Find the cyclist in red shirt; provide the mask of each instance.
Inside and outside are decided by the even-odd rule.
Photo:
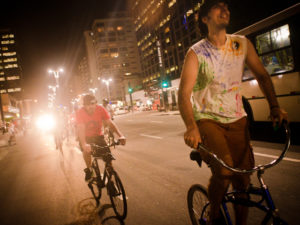
[[[84,171],[86,175],[84,179],[88,182],[92,177],[91,166],[91,148],[90,144],[93,143],[101,146],[105,146],[107,145],[104,139],[102,129],[103,125],[109,127],[111,131],[119,136],[120,144],[125,145],[127,140],[117,127],[115,123],[111,119],[109,114],[104,107],[96,104],[97,102],[95,96],[87,94],[83,98],[83,107],[79,109],[76,113],[76,121],[79,141],[80,147],[83,153],[83,157],[87,167]]]

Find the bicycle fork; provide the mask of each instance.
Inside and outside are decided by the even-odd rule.
[[[275,206],[274,202],[272,198],[269,190],[262,177],[262,175],[264,172],[264,170],[261,170],[257,172],[257,176],[260,184],[261,185],[264,198],[265,198],[266,204],[269,210],[268,211],[261,224],[263,225],[268,223],[267,222],[272,218],[279,219],[279,211]],[[276,221],[275,224],[277,224]]]

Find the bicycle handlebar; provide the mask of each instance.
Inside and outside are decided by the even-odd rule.
[[[284,120],[282,124],[285,130],[285,137],[286,135],[285,141],[285,145],[281,154],[278,158],[274,160],[267,164],[261,165],[259,165],[251,169],[247,170],[246,169],[234,168],[228,165],[221,159],[216,155],[208,150],[208,148],[203,145],[204,144],[199,143],[197,149],[193,150],[191,153],[191,159],[192,157],[193,152],[197,152],[198,155],[200,152],[201,151],[205,152],[211,156],[219,163],[224,167],[233,172],[246,174],[247,173],[252,173],[256,171],[263,170],[274,166],[280,162],[284,157],[286,153],[290,146],[290,129],[288,125],[287,121]],[[197,161],[200,166],[201,164],[201,162],[199,162],[196,160]]]
[[[94,149],[103,149],[116,146],[116,145],[120,145],[120,141],[119,140],[115,141],[114,139],[113,143],[108,145],[102,146],[92,143],[90,144],[93,150]]]

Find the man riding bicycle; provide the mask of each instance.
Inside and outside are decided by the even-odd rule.
[[[281,123],[282,119],[287,119],[287,113],[279,106],[270,76],[261,63],[252,44],[246,37],[237,35],[230,35],[225,32],[229,22],[230,14],[226,0],[207,0],[201,5],[199,13],[199,22],[200,30],[205,38],[193,45],[187,53],[182,71],[178,99],[180,112],[187,129],[184,135],[185,144],[196,149],[199,143],[206,145],[209,149],[230,166],[246,169],[252,168],[254,164],[254,159],[248,131],[246,115],[243,106],[240,92],[241,86],[241,80],[245,62],[253,73],[268,101],[273,122],[277,120]],[[212,174],[208,188],[208,197],[211,204],[210,217],[208,223],[210,225],[221,224],[220,204],[230,182],[236,190],[245,190],[250,182],[250,175],[237,175],[217,164],[205,154],[201,153],[202,159],[211,166]],[[235,206],[236,224],[245,225],[248,212],[247,207]],[[235,196],[240,199],[247,196]],[[192,92],[193,97],[191,102]]]
[[[87,94],[83,98],[83,107],[79,109],[76,113],[76,122],[80,147],[83,153],[83,157],[87,167],[84,171],[85,173],[85,180],[88,182],[92,178],[91,161],[91,152],[92,152],[90,144],[92,143],[101,146],[106,146],[107,144],[104,139],[102,130],[102,126],[104,125],[109,127],[111,131],[115,133],[119,136],[120,144],[125,145],[126,139],[117,127],[115,123],[111,120],[109,114],[104,107],[96,104],[97,102],[95,96]]]
[[[110,114],[111,120],[114,120],[114,111],[112,107],[109,103],[108,99],[104,98],[106,99],[103,99],[102,104],[103,102],[103,106],[108,112]]]

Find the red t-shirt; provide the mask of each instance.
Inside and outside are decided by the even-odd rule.
[[[108,113],[104,107],[97,105],[95,110],[93,114],[92,115],[88,114],[84,108],[85,107],[83,107],[76,112],[76,123],[78,124],[82,124],[82,122],[85,126],[85,136],[88,137],[94,136],[103,135],[102,130],[102,121],[105,120],[110,119],[109,113]]]

